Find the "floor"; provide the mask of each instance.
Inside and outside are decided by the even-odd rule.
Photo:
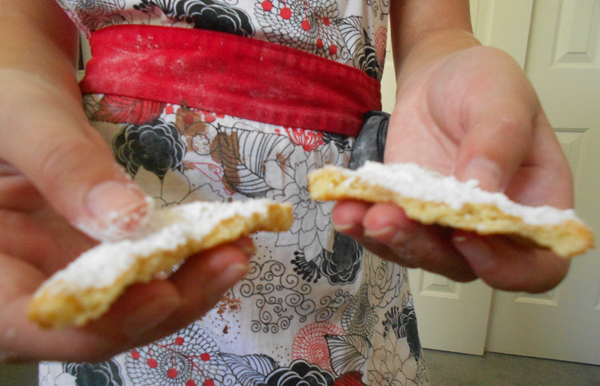
[[[0,364],[0,386],[33,386],[37,385],[37,364],[18,365],[10,365]]]
[[[538,386],[565,386],[569,385],[584,386],[600,386],[600,366],[586,365],[582,364],[492,353],[487,353],[483,356],[477,356],[444,352],[440,351],[426,350],[425,356],[429,369],[432,386]]]
[[[489,353],[484,356],[476,356],[429,350],[425,350],[425,357],[427,361],[433,386],[566,386],[574,385],[581,386],[600,386],[600,366],[584,365],[582,364]],[[37,382],[37,368],[35,364],[28,365],[0,365],[0,386],[35,386]]]

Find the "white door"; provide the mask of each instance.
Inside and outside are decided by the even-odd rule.
[[[537,0],[535,4],[529,46],[525,69],[541,98],[543,105],[569,159],[575,178],[576,208],[583,219],[599,233],[600,227],[600,1],[586,0]],[[600,365],[600,250],[596,250],[574,259],[568,278],[555,290],[537,296],[496,291],[493,302],[488,344],[488,350],[492,351],[588,363]]]
[[[494,0],[470,0],[475,35],[484,43],[507,51],[523,66],[538,92],[574,172],[576,195],[576,208],[583,218],[600,234],[600,27],[600,0],[536,0]],[[575,259],[568,279],[555,290],[539,295],[515,294],[492,290],[480,282],[464,285],[418,270],[411,270],[410,276],[419,322],[419,330],[424,347],[465,353],[482,354],[485,350],[563,360],[600,364],[600,251],[594,251]],[[390,58],[384,80],[384,110],[393,108],[393,72]]]

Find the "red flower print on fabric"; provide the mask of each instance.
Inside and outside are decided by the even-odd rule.
[[[343,375],[334,382],[333,386],[365,386],[365,384],[362,380],[363,373],[357,371],[353,371]]]
[[[341,50],[346,45],[336,22],[339,18],[340,13],[336,2],[331,0],[258,0],[255,6],[255,15],[262,27],[265,35],[269,41],[280,44],[331,59],[337,59],[341,54]]]
[[[290,139],[294,144],[298,146],[302,146],[305,151],[309,152],[314,150],[318,148],[324,144],[323,139],[323,133],[316,131],[300,129],[288,128],[284,128]]]
[[[326,338],[327,335],[340,335],[344,334],[342,328],[330,322],[313,323],[304,327],[299,331],[294,340],[292,346],[292,360],[303,359],[312,364],[317,364],[320,368],[333,371],[331,364],[329,350]]]
[[[386,52],[387,36],[387,28],[382,26],[377,29],[374,36],[375,50],[378,63],[382,65],[385,61]]]
[[[144,347],[138,348],[130,351],[126,358],[126,367],[129,376],[136,385],[145,386],[156,385],[173,386],[177,385],[194,386],[210,386],[221,383],[226,366],[217,354],[219,350],[215,343],[208,334],[195,324],[192,325],[176,334]]]

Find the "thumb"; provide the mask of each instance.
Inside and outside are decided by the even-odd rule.
[[[477,179],[481,188],[490,191],[504,191],[516,171],[526,160],[532,148],[534,133],[534,120],[537,108],[510,93],[502,94],[502,91],[497,91],[483,99],[467,103],[466,124],[465,136],[459,145],[453,172],[456,178],[462,181]]]
[[[17,87],[3,88],[0,98],[0,157],[23,173],[57,211],[74,225],[92,237],[101,240],[113,240],[129,236],[143,224],[149,213],[151,204],[142,192],[118,166],[115,162],[109,148],[101,137],[88,122],[80,103],[67,93],[37,78],[24,76],[16,83]]]

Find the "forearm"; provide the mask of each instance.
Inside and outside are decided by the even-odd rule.
[[[472,34],[468,0],[396,0],[392,2],[390,15],[391,19],[391,32],[395,69],[399,88],[410,75],[431,63],[453,52],[481,44]]]
[[[75,98],[79,99],[80,95],[76,80],[76,70],[78,46],[78,36],[76,28],[55,0],[0,0],[0,69],[14,69],[33,74],[56,87],[62,88]]]

